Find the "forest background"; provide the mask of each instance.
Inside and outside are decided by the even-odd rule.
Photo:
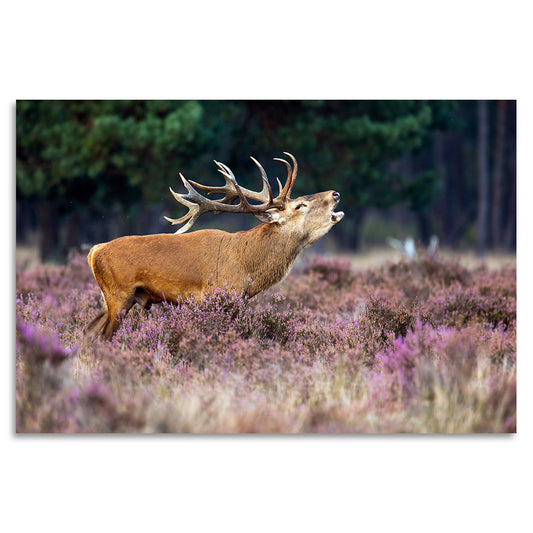
[[[341,192],[341,206],[347,217],[320,246],[354,251],[366,246],[383,245],[388,237],[403,238],[411,236],[425,246],[435,234],[443,246],[461,249],[474,248],[480,256],[490,249],[514,253],[516,246],[516,100],[239,100],[131,100],[82,101],[78,100],[21,100],[16,102],[16,244],[37,246],[41,260],[63,260],[71,250],[128,234],[143,234],[174,231],[162,215],[179,217],[185,210],[173,200],[167,187],[182,191],[177,172],[202,183],[215,184],[221,182],[212,159],[228,164],[241,184],[251,189],[260,187],[260,176],[248,156],[252,155],[264,165],[268,175],[283,178],[283,167],[271,160],[287,150],[297,157],[300,169],[293,196],[332,188]],[[250,228],[256,222],[252,217],[207,215],[201,218],[196,228],[217,227],[232,231]]]

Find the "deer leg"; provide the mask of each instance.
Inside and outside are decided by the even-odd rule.
[[[107,310],[104,308],[89,324],[86,328],[84,332],[84,336],[86,336],[91,339],[98,337],[102,332],[104,328],[105,324],[107,320]]]
[[[134,294],[134,301],[140,305],[145,309],[149,310],[152,304],[152,300],[150,294],[142,287],[137,287]]]
[[[120,321],[118,316],[118,312],[115,313],[115,316],[111,315],[109,310],[106,317],[106,322],[105,322],[101,336],[103,340],[110,340],[113,334],[118,328]]]
[[[101,335],[104,340],[109,340],[118,328],[122,319],[129,311],[135,302],[133,295],[125,297],[119,299],[115,298],[112,304],[108,304],[105,326],[103,327],[103,331]]]

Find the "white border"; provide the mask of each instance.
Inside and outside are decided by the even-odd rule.
[[[309,530],[331,531],[360,526],[362,530],[455,531],[524,531],[531,522],[528,512],[531,476],[531,343],[528,337],[531,295],[529,247],[532,243],[522,228],[530,228],[532,167],[529,151],[532,124],[529,13],[524,2],[478,4],[453,1],[444,3],[374,1],[361,4],[206,2],[172,7],[165,2],[138,3],[94,2],[74,8],[72,2],[13,2],[2,9],[3,30],[0,35],[4,69],[2,88],[2,159],[6,186],[2,216],[9,235],[8,246],[14,251],[14,107],[16,98],[348,98],[499,98],[518,99],[519,419],[518,436],[245,437],[14,436],[12,353],[4,353],[2,369],[5,390],[1,421],[3,450],[2,479],[3,521],[18,531],[143,531],[171,527],[191,531],[221,529],[234,531]],[[12,304],[8,295],[4,336],[12,340]],[[13,266],[3,260],[2,279],[14,280]]]

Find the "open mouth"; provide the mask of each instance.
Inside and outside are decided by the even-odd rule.
[[[344,212],[342,211],[338,211],[340,212],[332,212],[331,215],[332,222],[336,223],[340,222],[343,218],[344,216]]]
[[[331,215],[331,219],[333,223],[337,223],[341,221],[342,220],[344,216],[344,212],[342,211],[336,212],[332,210]],[[335,205],[333,208],[334,210],[336,206],[337,206],[340,200],[340,195],[338,192],[334,192],[333,195],[336,201]]]

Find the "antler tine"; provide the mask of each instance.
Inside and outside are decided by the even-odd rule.
[[[272,203],[273,199],[272,190],[265,171],[261,164],[257,161],[254,157],[250,156],[253,162],[257,165],[260,170],[263,182],[263,186],[261,192],[256,195],[260,201]],[[250,190],[246,192],[251,192]]]
[[[189,220],[189,222],[175,232],[175,234],[184,233],[195,223],[199,216],[204,212],[200,210],[200,204],[189,201],[186,197],[187,195],[177,193],[169,186],[169,190],[177,201],[189,209],[188,213],[179,219],[172,219],[165,216],[163,217],[173,225],[177,225]],[[195,192],[180,172],[180,176],[185,186],[190,194]]]
[[[290,190],[292,172],[292,168],[288,161],[285,161],[285,159],[281,159],[275,156],[274,161],[281,161],[287,168],[287,180],[284,187],[282,189],[281,183],[278,178],[279,194],[278,199],[284,200],[288,198],[288,194]]]
[[[224,188],[220,188],[216,191],[214,187],[212,192],[226,192],[227,196],[221,201],[224,203],[232,203],[238,198],[244,198],[244,202],[249,205],[248,199],[260,202],[263,204],[270,204],[273,198],[271,188],[264,170],[258,161],[251,157],[254,162],[260,169],[263,182],[262,190],[259,192],[252,191],[243,187],[238,184],[234,175],[227,165],[214,161],[219,167],[219,172],[223,174],[226,180],[226,184]],[[206,187],[200,187],[205,190],[209,189]],[[231,188],[228,194],[227,188]],[[242,195],[239,194],[239,190]]]
[[[231,204],[239,197],[235,190],[235,185],[236,181],[230,169],[221,163],[220,163],[215,160],[215,164],[219,167],[219,172],[223,174],[225,181],[225,185],[222,187],[206,186],[189,179],[189,182],[198,188],[205,191],[209,194],[215,193],[216,194],[224,194],[224,198],[218,201],[225,204]]]
[[[238,197],[242,203],[238,205],[244,204],[247,207],[252,207],[248,202],[246,197],[241,188],[238,184],[234,175],[230,168],[226,165],[215,161],[215,162],[219,168],[219,172],[225,176],[226,180],[226,185],[230,186],[234,195],[231,204]],[[247,191],[249,192],[253,194],[252,191]]]
[[[283,187],[280,180],[276,177],[277,183],[278,183],[279,191],[279,195],[277,196],[281,196],[283,189]]]
[[[196,221],[200,215],[197,209],[197,212],[191,215],[191,211],[185,216],[179,219],[172,219],[168,217],[164,216],[167,221],[171,222],[172,225],[176,225],[181,223],[190,218],[190,220],[183,226],[177,230],[174,234],[180,234],[186,232]]]
[[[285,159],[277,158],[273,159],[279,161],[286,165],[288,172],[287,180],[285,184],[282,189],[281,181],[277,180],[280,188],[280,195],[277,197],[283,201],[290,199],[290,194],[292,190],[296,176],[298,168],[297,162],[294,156],[287,152],[282,152],[286,155],[290,157],[293,163],[293,168]]]
[[[287,199],[291,198],[290,197],[290,194],[295,181],[298,170],[298,166],[296,158],[290,153],[286,152],[282,152],[286,155],[291,159],[293,164],[293,168],[291,176],[291,180],[290,185],[288,189],[287,195]]]

